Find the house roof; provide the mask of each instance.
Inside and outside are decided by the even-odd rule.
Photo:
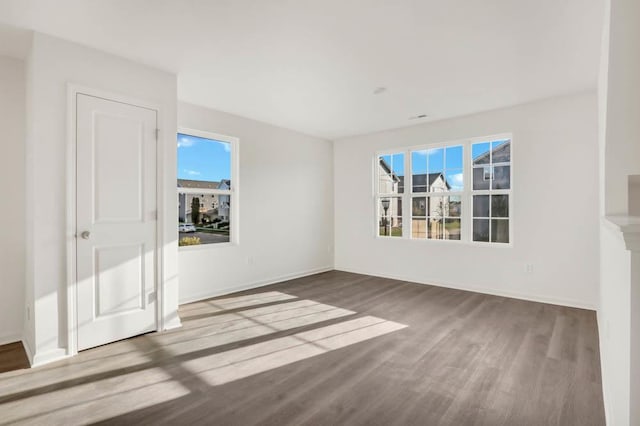
[[[382,157],[379,159],[380,165],[385,171],[387,173],[391,176],[394,181],[399,182],[400,182],[403,177],[398,177],[395,173],[391,171],[391,168]]]
[[[219,189],[221,185],[225,185],[230,187],[230,180],[224,179],[219,182],[215,181],[203,181],[183,179],[178,179],[177,184],[178,188],[183,188],[206,189]]]
[[[473,160],[473,165],[484,164],[489,164],[489,156],[493,151],[493,163],[508,162],[510,157],[510,145],[511,141],[510,140],[495,148],[484,153]]]
[[[449,190],[450,186],[446,180],[441,172],[435,172],[437,173],[423,174],[417,174],[412,176],[413,178],[412,182],[413,186],[428,186],[430,187],[440,176],[444,180],[445,184]],[[404,187],[404,175],[399,177],[400,180],[399,187],[402,188]],[[428,177],[428,185],[427,184],[427,175]]]

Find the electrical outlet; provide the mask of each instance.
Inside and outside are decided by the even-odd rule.
[[[254,262],[254,258],[251,256],[250,256],[246,258],[246,261],[247,265],[252,265]]]
[[[533,272],[534,267],[533,264],[529,263],[528,263],[526,264],[525,265],[525,273],[528,274],[532,274]]]

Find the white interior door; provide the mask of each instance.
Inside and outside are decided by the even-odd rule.
[[[156,189],[157,111],[88,95],[78,94],[76,114],[76,163],[77,201],[76,220],[77,256],[76,260],[77,304],[77,327],[78,351],[150,331],[156,330],[156,235],[157,210]]]

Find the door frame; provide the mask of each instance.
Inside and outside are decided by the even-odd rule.
[[[66,256],[67,278],[66,282],[67,338],[67,356],[72,356],[78,354],[77,279],[77,257],[76,222],[77,195],[76,191],[77,179],[77,159],[76,155],[77,139],[77,96],[81,94],[152,110],[156,111],[156,128],[160,129],[156,134],[156,212],[155,276],[156,310],[156,331],[163,330],[165,326],[164,297],[164,234],[163,230],[166,218],[163,207],[165,199],[163,189],[164,155],[161,134],[161,127],[165,122],[161,114],[161,110],[159,105],[151,103],[120,94],[69,83],[67,87],[67,143],[66,192]]]

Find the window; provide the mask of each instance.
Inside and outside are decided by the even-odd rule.
[[[402,223],[402,198],[401,196],[404,192],[404,163],[405,155],[402,153],[394,154],[382,155],[378,157],[376,169],[377,169],[377,221],[378,235],[388,237],[402,237],[403,233]]]
[[[419,238],[457,240],[461,240],[461,194],[464,188],[463,169],[463,145],[454,145],[423,149],[411,150],[412,206],[411,219],[412,227],[411,238]]]
[[[472,152],[473,184],[472,198],[473,208],[473,230],[472,235],[473,241],[500,243],[509,243],[509,204],[511,188],[511,139],[504,139],[495,141],[473,143],[471,148]]]
[[[237,241],[234,233],[237,228],[235,217],[235,199],[237,195],[237,183],[235,165],[237,139],[198,131],[185,130],[177,134],[178,197],[179,245],[184,246],[202,245]]]
[[[505,136],[410,148],[376,155],[376,231],[378,236],[430,240],[448,240],[487,243],[510,243],[511,161],[511,138]],[[405,177],[405,169],[409,171]]]

